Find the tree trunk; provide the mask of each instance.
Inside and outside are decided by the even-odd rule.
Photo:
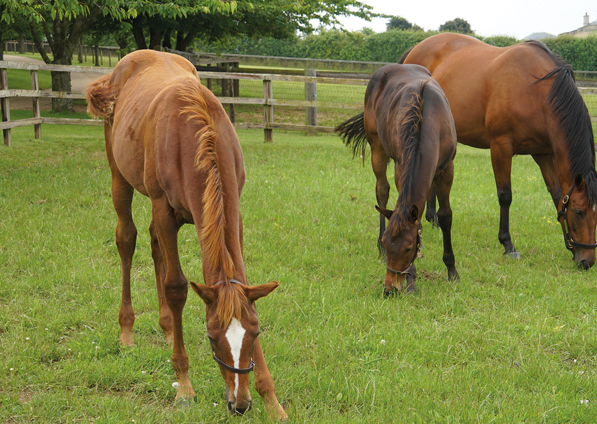
[[[191,31],[185,36],[183,32],[177,32],[177,34],[176,49],[182,51],[187,51],[187,49],[192,43],[193,42],[196,35],[196,31]]]
[[[82,36],[78,47],[78,61],[79,63],[83,63],[84,62],[83,55],[83,39]]]
[[[162,41],[164,35],[164,31],[157,31],[150,27],[149,29],[150,33],[150,43],[149,48],[154,50],[161,51],[161,47]]]
[[[100,66],[99,49],[99,45],[96,44],[94,47],[95,65],[96,66]]]
[[[25,53],[25,46],[24,37],[21,35],[19,35],[17,39],[18,43],[18,47],[20,55]]]
[[[162,45],[165,48],[172,49],[171,38],[172,32],[172,28],[171,30],[170,28],[166,30],[164,34]]]
[[[138,50],[147,49],[147,46],[143,29],[142,22],[142,18],[136,18],[132,20],[132,31],[136,45]]]

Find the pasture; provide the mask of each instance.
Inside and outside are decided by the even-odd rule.
[[[565,246],[556,213],[538,169],[530,157],[514,157],[511,233],[522,258],[518,261],[504,258],[497,237],[499,210],[488,152],[458,145],[451,201],[454,213],[453,244],[461,283],[448,283],[442,259],[441,232],[423,223],[424,259],[417,260],[419,293],[385,298],[381,295],[384,265],[376,250],[378,216],[375,210],[374,177],[369,163],[353,157],[337,136],[276,132],[274,144],[264,144],[261,130],[239,131],[248,178],[241,201],[245,233],[244,257],[249,281],[254,284],[278,279],[281,288],[257,303],[263,348],[281,400],[292,422],[529,423],[593,422],[597,413],[597,270],[577,271]],[[152,423],[185,422],[267,422],[262,399],[253,391],[254,408],[244,417],[230,417],[224,401],[222,380],[205,335],[203,302],[191,291],[184,313],[185,337],[197,402],[181,410],[173,403],[175,374],[169,363],[171,352],[158,325],[158,306],[149,240],[150,202],[136,193],[132,207],[139,232],[132,274],[133,305],[137,316],[134,330],[136,347],[119,348],[120,262],[114,240],[116,217],[110,198],[110,177],[103,146],[103,128],[43,125],[43,139],[34,141],[32,127],[13,129],[13,148],[0,147],[0,423],[44,422]],[[193,228],[185,225],[178,236],[182,267],[189,280],[202,282],[199,244]],[[394,205],[397,193],[392,189],[389,202]]]

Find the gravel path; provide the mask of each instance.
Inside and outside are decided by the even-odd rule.
[[[71,86],[72,92],[83,93],[88,84],[105,74],[99,73],[81,73],[73,72],[71,75]],[[10,98],[10,109],[21,110],[27,110],[32,108],[32,100],[28,98]],[[24,62],[28,63],[43,64],[44,62],[40,60],[18,55],[10,55],[4,54],[4,60],[9,61]],[[40,101],[40,110],[47,111],[51,110],[51,99],[42,98]],[[74,105],[75,111],[78,112],[86,112],[86,105]],[[8,84],[10,89],[10,80]]]

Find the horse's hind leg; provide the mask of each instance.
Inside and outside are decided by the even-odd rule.
[[[455,267],[455,260],[451,238],[452,212],[449,200],[449,196],[453,182],[454,172],[454,165],[451,161],[444,171],[434,180],[434,184],[437,195],[439,206],[437,213],[439,226],[442,231],[444,252],[443,259],[448,271],[448,277],[450,280],[459,281],[459,276]]]
[[[172,346],[173,338],[173,326],[172,313],[166,301],[164,292],[165,266],[157,235],[155,228],[155,223],[152,219],[149,230],[150,231],[152,255],[154,263],[156,278],[156,286],[158,295],[159,307],[159,324],[165,334],[168,344]]]
[[[130,285],[130,274],[133,256],[136,244],[137,230],[133,222],[131,206],[134,190],[132,186],[125,180],[115,168],[113,161],[110,161],[112,172],[112,199],[115,210],[118,216],[118,222],[116,232],[116,243],[121,260],[122,270],[122,294],[121,305],[119,315],[119,322],[121,329],[121,334],[120,341],[122,346],[132,346],[134,342],[132,330],[135,319],[132,303]]]

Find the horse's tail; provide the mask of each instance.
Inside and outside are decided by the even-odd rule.
[[[116,99],[116,95],[110,83],[111,73],[101,77],[89,85],[85,92],[87,103],[87,112],[92,116],[96,118],[102,118],[109,121],[112,119],[114,111],[114,106]]]
[[[340,124],[335,128],[335,132],[341,136],[345,145],[351,147],[353,152],[353,157],[360,153],[361,157],[365,157],[366,148],[368,144],[364,124],[364,112],[355,116]]]
[[[398,62],[400,64],[404,64],[404,62],[406,58],[414,48],[416,46],[412,46],[414,47],[409,48],[400,58]]]
[[[217,144],[218,136],[214,122],[209,113],[209,107],[199,84],[189,84],[181,87],[178,94],[181,101],[186,104],[181,109],[180,115],[186,115],[189,121],[194,121],[200,128],[196,134],[198,145],[195,158],[195,162],[197,169],[205,173],[205,188],[203,196],[203,211],[201,236],[204,248],[203,256],[209,258],[215,268],[222,268],[227,278],[233,278],[235,271],[235,266],[226,244],[225,236],[226,218],[224,206],[224,191],[218,164]]]

